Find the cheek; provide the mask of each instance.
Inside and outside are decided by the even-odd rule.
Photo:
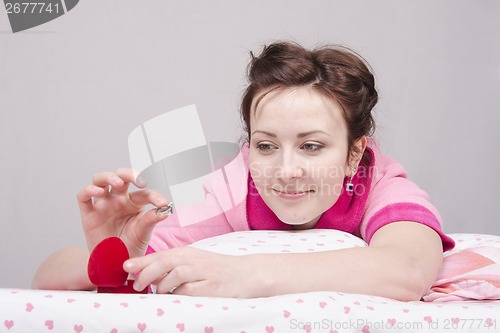
[[[317,180],[322,180],[326,182],[334,182],[339,179],[342,180],[346,174],[347,167],[347,163],[345,158],[340,154],[331,154],[330,156],[321,160],[316,161],[308,167],[308,174],[310,178]]]
[[[333,200],[336,201],[342,190],[346,172],[346,166],[341,159],[336,160],[329,160],[328,163],[317,165],[310,169],[308,173],[311,183],[313,183],[316,188],[321,201],[330,202]]]
[[[269,172],[270,167],[257,158],[255,158],[255,155],[250,152],[248,161],[248,165],[250,173],[257,187],[261,183],[267,178],[266,176]]]
[[[342,192],[343,188],[343,178],[329,178],[320,180],[317,184],[318,190],[318,195],[321,201],[329,204],[333,204],[338,198]]]

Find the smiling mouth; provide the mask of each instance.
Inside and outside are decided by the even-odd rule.
[[[276,189],[272,189],[274,193],[283,198],[290,199],[294,199],[301,198],[305,196],[310,193],[311,193],[315,192],[313,190],[301,191],[281,191]]]

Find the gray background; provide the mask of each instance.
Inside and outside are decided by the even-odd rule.
[[[174,108],[196,103],[210,141],[238,140],[241,134],[238,107],[244,86],[244,75],[250,49],[258,52],[263,44],[278,39],[291,39],[310,46],[326,43],[345,44],[361,53],[374,68],[381,98],[375,112],[378,123],[376,136],[385,151],[407,166],[410,177],[428,192],[443,216],[446,232],[466,232],[500,234],[498,219],[500,211],[499,141],[500,113],[500,2],[452,0],[378,1],[242,1],[117,1],[84,0],[65,16],[28,31],[12,35],[5,11],[0,8],[0,238],[0,287],[29,287],[32,275],[40,262],[52,252],[65,245],[85,246],[75,196],[88,183],[95,172],[128,166],[127,137],[131,130],[146,120]]]

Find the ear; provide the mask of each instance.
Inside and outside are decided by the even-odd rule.
[[[359,164],[360,163],[367,145],[367,138],[366,136],[362,136],[361,138],[354,142],[352,149],[349,156],[348,165],[350,170],[348,172],[353,174],[349,174],[349,176],[351,176],[355,173],[358,168]]]

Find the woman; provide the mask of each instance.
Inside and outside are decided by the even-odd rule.
[[[258,57],[252,56],[248,74],[249,84],[243,98],[241,110],[248,138],[241,151],[244,163],[230,166],[243,177],[235,177],[232,186],[243,189],[246,199],[235,207],[189,227],[180,227],[175,215],[166,218],[155,214],[155,210],[143,211],[144,205],[164,206],[168,202],[162,195],[150,190],[127,169],[96,174],[92,183],[79,193],[78,197],[88,249],[64,249],[49,257],[36,274],[33,284],[36,288],[93,289],[85,271],[89,253],[103,238],[119,235],[127,246],[132,258],[124,263],[124,270],[137,276],[134,288],[140,291],[149,284],[156,284],[158,293],[232,297],[260,297],[299,292],[326,290],[377,295],[407,301],[420,299],[434,282],[442,263],[442,252],[453,247],[453,241],[441,232],[439,213],[429,202],[426,194],[406,178],[404,169],[396,162],[381,154],[376,144],[370,137],[374,124],[371,112],[378,99],[373,76],[359,56],[344,48],[324,47],[309,51],[294,43],[275,43],[266,47]],[[216,254],[184,246],[199,239],[234,231],[254,229],[289,230],[311,228],[329,228],[343,230],[363,238],[369,243],[368,247],[311,253],[234,256]],[[217,184],[209,184],[206,205],[217,206]],[[128,187],[131,182],[142,190],[128,193]]]

